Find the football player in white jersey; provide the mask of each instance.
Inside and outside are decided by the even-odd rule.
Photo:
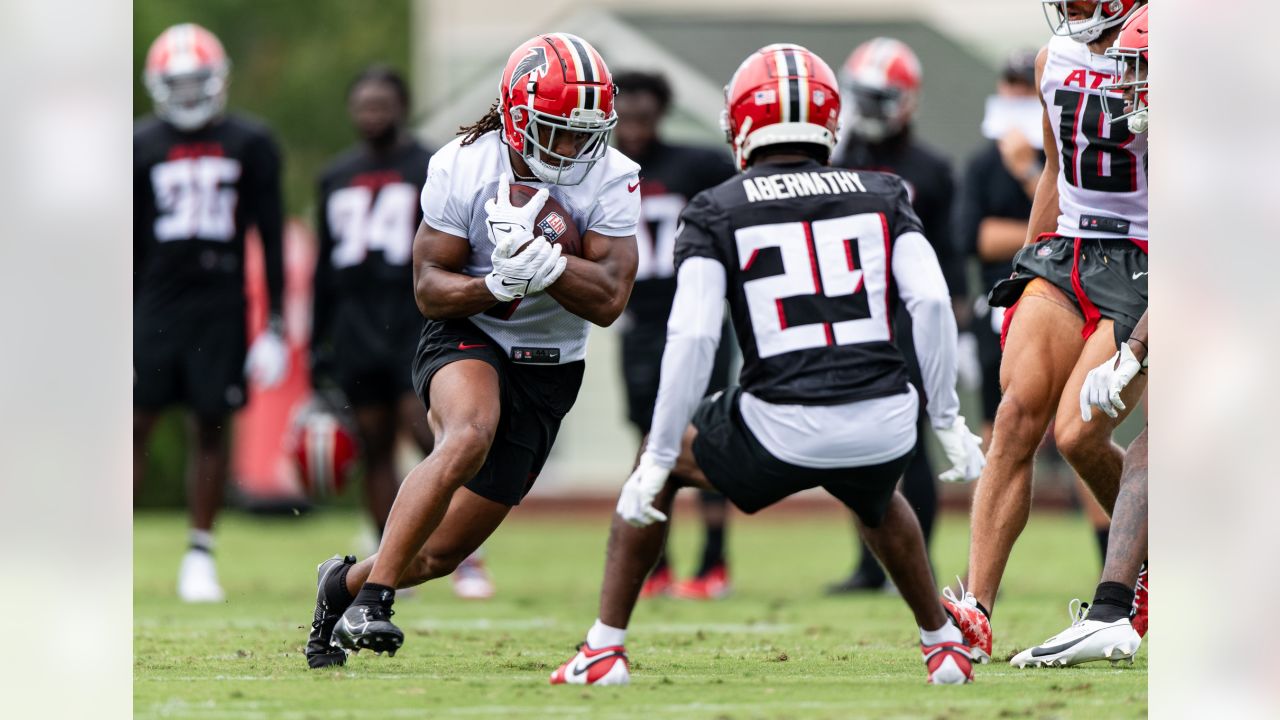
[[[1113,513],[1112,534],[1101,577],[1091,605],[1074,601],[1070,605],[1072,625],[1043,643],[1018,654],[1010,662],[1017,667],[1065,667],[1092,661],[1133,659],[1147,630],[1147,543],[1148,494],[1147,430],[1146,426],[1125,452],[1124,466]],[[1085,422],[1117,417],[1126,408],[1125,391],[1135,378],[1145,374],[1148,358],[1148,316],[1145,312],[1127,341],[1121,344],[1119,351],[1088,373],[1079,394],[1080,415]],[[1125,113],[1108,118],[1113,122],[1125,122],[1134,133],[1146,133],[1148,118],[1147,70],[1149,59],[1147,9],[1144,5],[1125,24],[1115,46],[1107,50],[1107,55],[1115,58],[1122,81],[1111,87],[1125,96]]]
[[[358,563],[338,556],[320,565],[314,622],[320,634],[330,633],[335,651],[368,649],[395,653],[404,635],[390,620],[395,590],[449,574],[491,534],[531,487],[549,453],[561,420],[575,401],[582,379],[588,326],[612,324],[625,308],[637,268],[636,228],[640,209],[638,166],[607,144],[615,122],[613,80],[602,58],[589,44],[572,34],[543,34],[520,45],[509,58],[500,82],[499,99],[487,115],[433,155],[422,197],[424,219],[413,245],[414,291],[419,309],[427,317],[413,366],[414,387],[427,407],[436,445],[427,458],[410,472],[398,491],[378,553]],[[581,231],[581,258],[564,255],[543,236],[563,232],[565,217],[534,222],[550,195]],[[513,207],[510,197],[512,182],[540,188],[523,207]]]
[[[1102,87],[1116,81],[1114,61],[1103,53],[1116,39],[1125,20],[1145,3],[1140,0],[1043,0],[1042,5],[1054,35],[1037,57],[1036,76],[1042,101],[1046,164],[1035,193],[1026,246],[1014,258],[1014,274],[991,290],[990,305],[1006,307],[1000,380],[1002,393],[987,463],[973,497],[968,592],[943,591],[947,606],[979,660],[989,660],[992,649],[990,616],[1008,557],[1029,516],[1034,454],[1051,419],[1057,446],[1108,513],[1116,502],[1124,454],[1110,436],[1129,410],[1084,423],[1077,402],[1086,375],[1127,339],[1147,307],[1147,183],[1146,136],[1106,119],[1123,111],[1123,97]],[[1132,381],[1122,394],[1124,407],[1132,408],[1145,389],[1145,375]]]

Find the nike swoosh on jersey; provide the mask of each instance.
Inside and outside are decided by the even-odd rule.
[[[629,183],[627,186],[628,192],[633,192],[640,186],[640,182],[638,181],[633,185]]]
[[[484,343],[472,344],[465,344],[464,342],[460,342],[457,349],[464,350],[480,348],[487,346]]]
[[[591,661],[584,664],[578,663],[571,671],[575,676],[580,675],[588,671],[594,665],[607,659],[624,655],[624,653],[618,652],[610,652],[592,659]]]
[[[1080,643],[1089,637],[1108,628],[1103,627],[1077,638],[1072,641],[1049,647],[1037,647],[1032,649],[1031,654],[1035,658],[1062,652]]]

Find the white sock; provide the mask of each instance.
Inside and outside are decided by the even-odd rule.
[[[626,630],[605,625],[598,618],[588,632],[586,640],[589,647],[593,649],[615,646],[622,646],[625,642]]]
[[[211,531],[194,529],[189,530],[189,543],[192,548],[198,548],[208,552],[212,552],[214,548],[214,539]]]
[[[926,645],[935,645],[942,642],[956,642],[963,643],[963,637],[959,629],[948,620],[942,627],[932,631],[921,628],[920,633],[922,643]]]

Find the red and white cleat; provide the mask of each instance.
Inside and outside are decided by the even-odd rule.
[[[495,586],[485,566],[483,559],[477,551],[462,561],[451,575],[453,591],[456,597],[467,600],[483,600],[492,598],[495,592]]]
[[[670,594],[673,586],[673,578],[669,566],[663,566],[663,567],[651,573],[645,581],[641,591],[640,598],[650,598],[668,595]]]
[[[727,572],[727,567],[722,563],[714,566],[704,574],[675,584],[671,592],[676,598],[699,600],[714,600],[726,597],[730,594],[731,590]]]
[[[928,683],[933,684],[965,684],[973,681],[973,665],[969,650],[963,643],[945,641],[937,644],[921,646],[928,673]]]
[[[615,646],[593,649],[584,642],[575,656],[552,673],[550,677],[550,684],[605,685],[625,685],[629,683],[629,668],[627,655],[624,646]]]
[[[1147,563],[1144,563],[1141,569],[1135,585],[1135,594],[1133,608],[1131,615],[1131,625],[1140,638],[1144,638],[1148,629],[1149,579]]]
[[[965,642],[969,646],[972,659],[980,663],[990,663],[993,640],[989,619],[979,608],[975,597],[971,592],[965,591],[961,583],[961,597],[958,599],[949,586],[942,591],[944,609],[961,631]]]

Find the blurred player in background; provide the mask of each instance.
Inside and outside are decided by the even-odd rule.
[[[354,557],[336,557],[318,566],[316,611],[306,654],[312,668],[345,662],[344,650],[397,651],[404,633],[390,621],[395,590],[449,574],[482,544],[532,487],[550,452],[562,419],[574,403],[581,386],[589,325],[609,326],[624,312],[638,263],[635,236],[640,210],[638,166],[607,144],[616,120],[613,79],[599,54],[584,39],[558,32],[529,39],[512,53],[501,76],[499,99],[487,114],[433,156],[422,193],[423,221],[414,242],[414,293],[426,318],[413,368],[414,387],[427,408],[435,442],[434,450],[409,473],[397,494],[378,553],[357,564]],[[581,232],[581,257],[561,256],[562,246],[549,243],[535,222],[550,193]],[[541,187],[522,207],[513,207],[510,194],[512,181]]]
[[[312,382],[319,395],[336,387],[351,408],[364,462],[365,500],[380,539],[398,487],[393,455],[398,434],[406,429],[425,455],[434,445],[424,407],[416,397],[411,383],[411,367],[424,320],[413,299],[412,241],[422,216],[418,195],[425,182],[431,153],[405,131],[410,105],[407,84],[398,72],[386,66],[371,66],[355,77],[347,92],[348,110],[361,142],[332,161],[320,176],[317,231],[318,240],[312,334]],[[456,589],[462,597],[489,597],[494,589],[479,557],[466,560],[453,575]]]
[[[641,221],[637,228],[638,264],[635,285],[623,318],[621,358],[630,421],[643,438],[649,431],[655,403],[668,320],[675,292],[673,250],[679,216],[691,197],[736,173],[724,151],[669,144],[660,139],[659,128],[672,102],[672,89],[663,74],[632,71],[614,75],[619,91],[616,106],[619,119],[614,135],[618,149],[641,166]],[[694,577],[675,584],[665,550],[648,578],[642,596],[667,594],[694,599],[716,599],[729,593],[729,581],[724,549],[727,502],[721,494],[704,491],[700,497],[705,536],[702,558]],[[728,387],[732,352],[729,342],[720,344],[706,394]]]
[[[1147,307],[1147,139],[1122,123],[1107,123],[1108,114],[1120,115],[1124,99],[1101,88],[1116,81],[1114,62],[1102,53],[1116,40],[1122,24],[1140,4],[1137,0],[1042,2],[1054,36],[1037,57],[1037,77],[1042,99],[1046,165],[1035,194],[1026,245],[1014,259],[1014,275],[991,290],[990,303],[1007,309],[1001,374],[1002,397],[996,417],[988,464],[973,497],[968,592],[944,591],[950,612],[957,619],[977,657],[990,656],[992,645],[990,615],[1011,549],[1029,518],[1034,454],[1051,420],[1057,446],[1106,510],[1114,507],[1124,456],[1110,436],[1129,411],[1085,423],[1081,418],[1077,401],[1085,376],[1127,339]],[[1124,405],[1130,409],[1145,389],[1145,376],[1126,387]]]
[[[894,173],[904,179],[908,195],[941,266],[952,297],[962,309],[966,285],[962,257],[953,247],[951,222],[954,187],[950,162],[913,134],[912,122],[919,105],[922,77],[919,59],[907,45],[892,38],[876,38],[855,48],[839,74],[845,131],[832,163],[841,167]],[[923,443],[928,419],[922,410],[917,431],[918,444],[903,478],[903,494],[918,516],[927,546],[931,537],[938,504],[935,480]],[[887,581],[883,569],[863,542],[856,567],[848,578],[829,587],[828,592],[837,593],[883,589]],[[894,319],[893,339],[902,351],[913,383],[920,392],[926,389],[914,347],[911,317],[901,306]]]
[[[1012,259],[1025,243],[1032,199],[1045,163],[1044,150],[1034,146],[1024,126],[1034,125],[1039,141],[1041,110],[1035,78],[1036,50],[1019,50],[1008,56],[999,78],[995,97],[989,101],[983,131],[999,134],[969,161],[961,190],[958,217],[961,246],[979,260],[982,286],[975,302],[973,330],[980,360],[984,444],[989,447],[996,412],[1001,396],[999,373],[1001,354],[1000,337],[1005,308],[989,306],[986,295],[993,286],[1012,274]],[[1097,538],[1100,560],[1105,561],[1109,521],[1106,513],[1079,478],[1074,478],[1078,496]],[[1054,451],[1054,465],[1070,472]],[[1046,434],[1046,443],[1052,445],[1052,435]],[[1034,123],[1024,121],[1033,113]]]
[[[1091,661],[1133,659],[1148,628],[1148,594],[1146,562],[1148,546],[1148,438],[1146,425],[1127,450],[1113,514],[1113,538],[1092,604],[1075,601],[1069,606],[1073,625],[1040,645],[1021,652],[1010,661],[1014,666],[1071,666]],[[1125,390],[1139,374],[1145,375],[1148,359],[1148,313],[1143,314],[1128,339],[1120,345],[1118,352],[1088,373],[1079,393],[1080,416],[1086,423],[1092,421],[1095,407],[1111,419],[1126,409]],[[1125,123],[1133,134],[1146,134],[1149,120],[1148,98],[1148,6],[1140,7],[1126,22],[1114,46],[1105,53],[1116,60],[1119,81],[1102,89],[1122,94],[1126,100],[1123,114],[1107,113],[1109,121]]]
[[[845,171],[828,165],[839,123],[840,101],[834,73],[821,59],[800,46],[780,43],[756,51],[742,63],[726,88],[725,129],[743,174],[697,195],[684,211],[675,253],[678,279],[653,426],[637,468],[624,485],[613,521],[598,617],[576,655],[550,675],[551,684],[628,684],[626,630],[644,578],[661,553],[675,491],[684,486],[719,490],[744,512],[753,513],[807,488],[823,487],[857,514],[860,531],[888,567],[919,628],[929,683],[960,684],[973,679],[969,652],[930,585],[932,574],[919,524],[896,486],[915,449],[920,394],[912,387],[902,353],[892,344],[892,306],[902,303],[913,316],[926,380],[928,412],[958,479],[975,479],[983,467],[979,441],[965,426],[955,389],[956,328],[945,280],[901,179],[886,173]],[[728,298],[744,362],[739,387],[703,398],[721,334],[723,301]]]
[[[177,404],[192,415],[194,440],[189,461],[190,546],[181,563],[177,592],[187,602],[219,602],[224,598],[212,556],[214,520],[222,505],[229,464],[227,436],[231,413],[246,403],[246,370],[260,389],[277,385],[286,375],[288,358],[281,313],[284,282],[282,248],[281,156],[271,132],[258,121],[225,112],[230,63],[218,38],[199,25],[183,24],[167,28],[149,47],[143,81],[154,103],[155,115],[137,121],[134,132],[134,485],[140,487],[148,463],[148,440],[162,409]],[[244,240],[247,227],[255,225],[262,239],[268,291],[269,322],[247,351]]]

